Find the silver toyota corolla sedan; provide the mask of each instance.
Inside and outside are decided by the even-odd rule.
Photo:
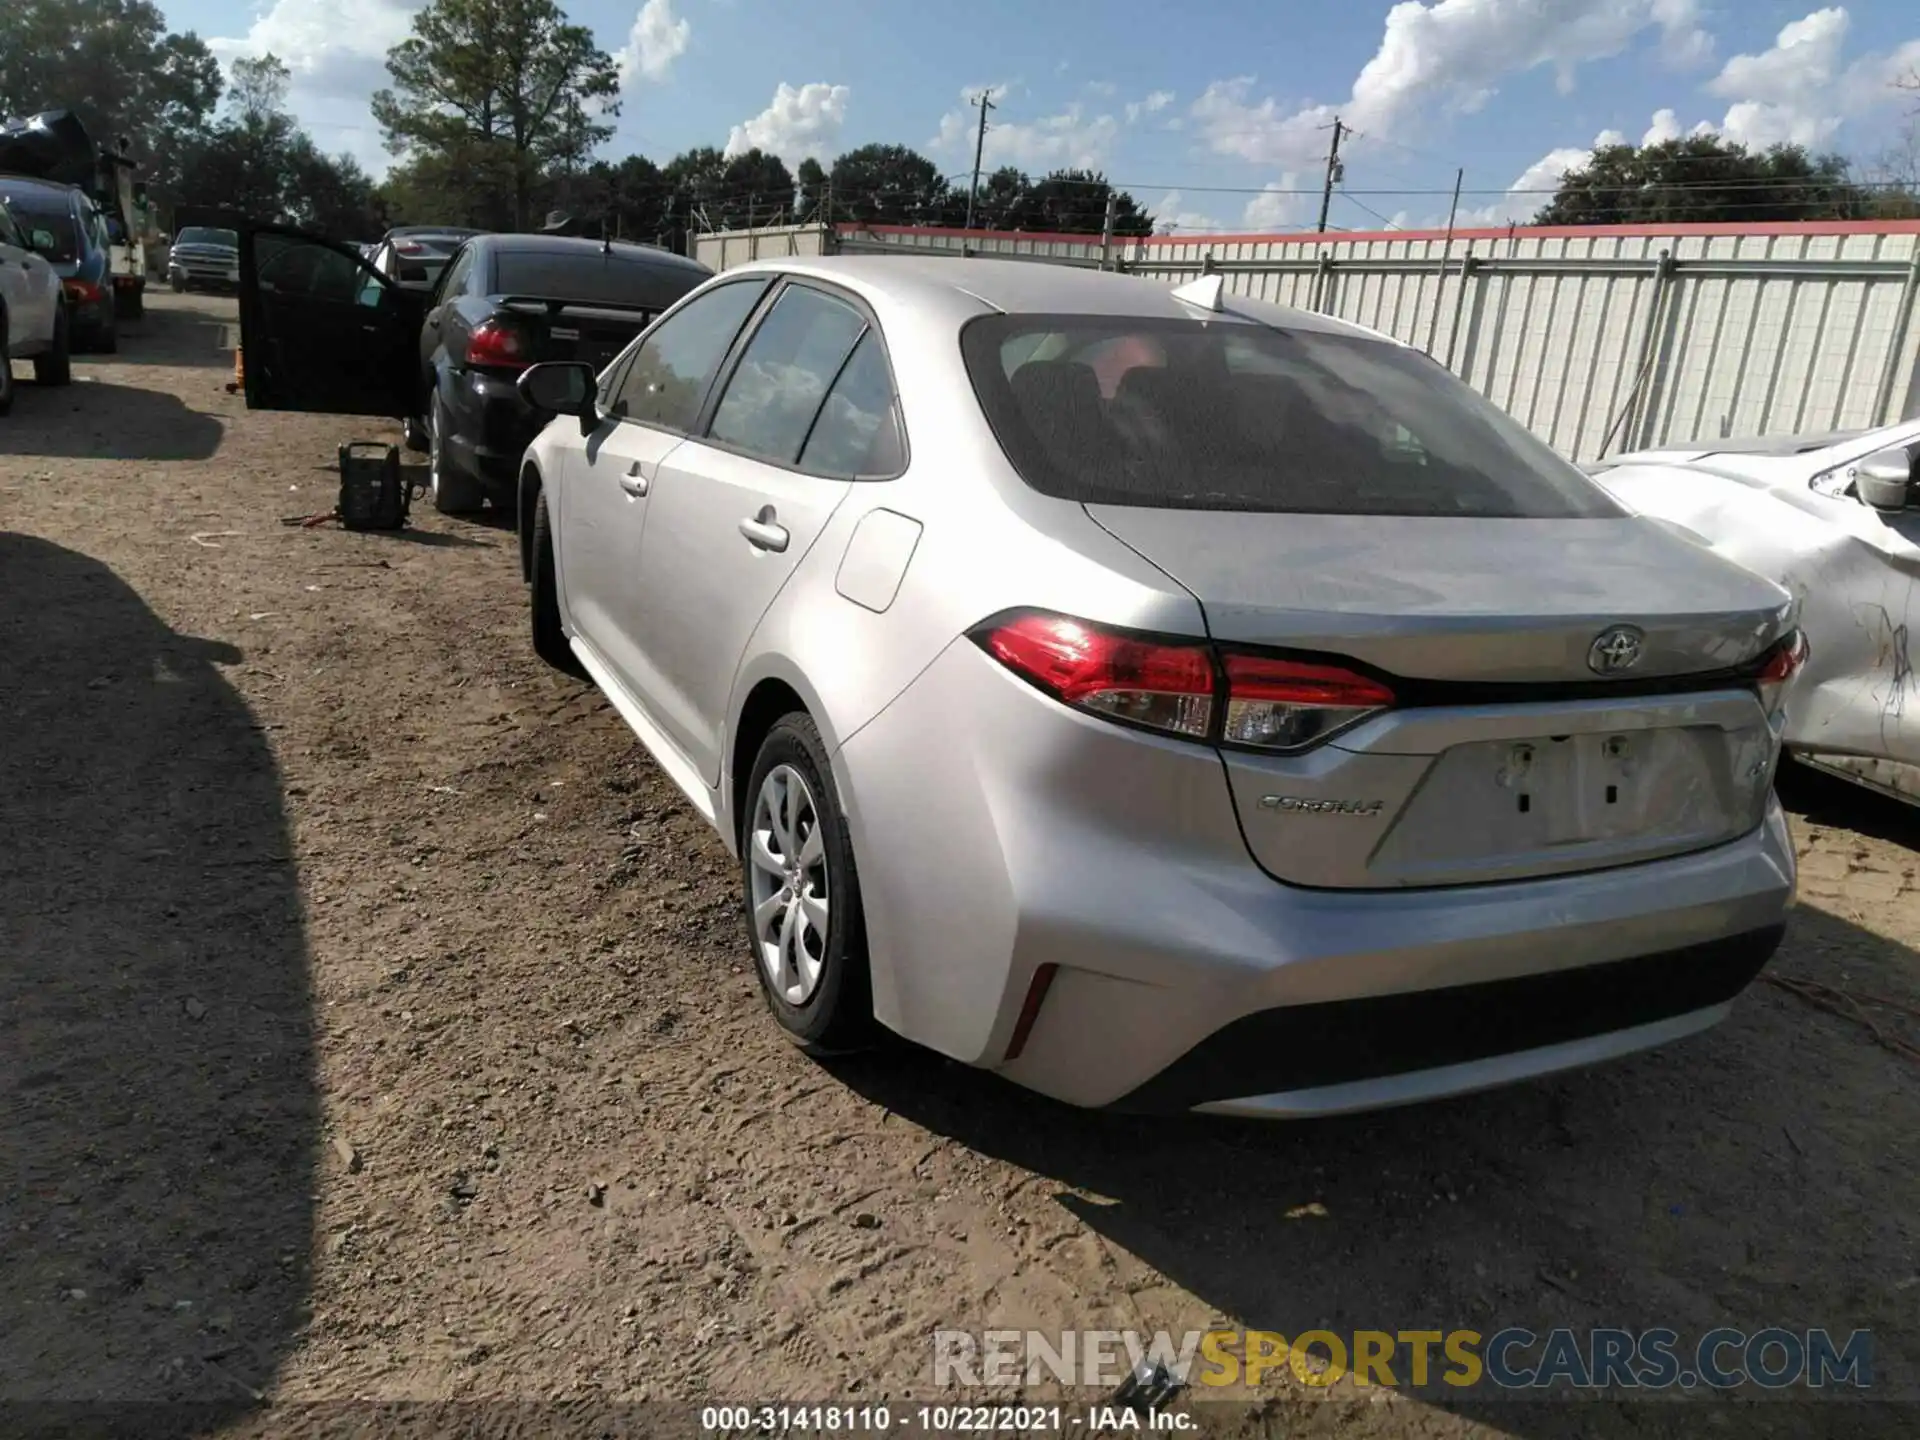
[[[1776,947],[1794,887],[1794,858],[1771,784],[1780,742],[1779,692],[1804,654],[1788,594],[1621,505],[1436,364],[1413,350],[1335,320],[1225,296],[1212,276],[1185,287],[1019,262],[901,257],[792,259],[726,271],[665,314],[604,372],[547,364],[525,373],[523,395],[557,417],[526,453],[519,526],[537,652],[594,683],[740,859],[743,899],[760,981],[778,1023],[815,1051],[853,1044],[874,1021],[935,1050],[1079,1105],[1277,1115],[1323,1114],[1458,1093],[1618,1056],[1716,1023]]]

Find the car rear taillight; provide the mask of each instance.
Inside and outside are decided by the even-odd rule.
[[[532,348],[525,333],[517,327],[496,319],[489,319],[477,327],[470,336],[465,355],[465,364],[495,368],[525,369],[533,363]]]
[[[1378,681],[1337,666],[1273,657],[1230,653],[1222,656],[1228,696],[1223,735],[1225,743],[1291,751],[1310,746],[1373,712],[1392,707],[1394,692]]]
[[[81,303],[94,303],[104,298],[106,293],[103,287],[78,278],[67,278],[62,281],[63,288],[70,298]]]
[[[1009,669],[1064,703],[1101,716],[1162,733],[1220,744],[1279,752],[1305,750],[1394,703],[1394,693],[1380,681],[1340,666],[1215,647],[1204,642],[1149,638],[1111,630],[1069,617],[1034,613],[989,623],[974,633],[975,641]]]
[[[1777,712],[1786,686],[1805,664],[1810,648],[1802,631],[1796,629],[1777,642],[1761,659],[1754,675],[1763,704],[1770,715]]]
[[[1208,649],[1202,644],[1171,644],[1117,634],[1068,617],[1032,614],[991,627],[979,636],[989,653],[1018,674],[1076,708],[1170,733],[1205,739],[1211,732],[1216,676]]]

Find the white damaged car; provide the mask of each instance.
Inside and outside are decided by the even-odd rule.
[[[1786,746],[1799,761],[1920,805],[1920,570],[1920,418],[1877,430],[1711,443],[1619,455],[1585,468],[1628,507],[1676,526],[1716,552],[1784,585],[1799,599],[1810,655],[1786,695]]]

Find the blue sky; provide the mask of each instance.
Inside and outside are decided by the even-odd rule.
[[[568,8],[621,61],[627,84],[611,156],[637,150],[661,160],[690,145],[762,145],[794,163],[875,140],[912,144],[958,177],[972,164],[972,115],[963,96],[994,87],[988,159],[1036,171],[1080,163],[1104,169],[1181,233],[1284,229],[1313,221],[1322,161],[1333,115],[1355,127],[1331,221],[1346,230],[1444,221],[1456,167],[1466,168],[1465,219],[1494,223],[1532,214],[1557,175],[1601,141],[1675,135],[1703,126],[1757,145],[1788,139],[1870,160],[1898,140],[1920,98],[1892,87],[1894,78],[1920,70],[1920,10],[1908,0],[1861,0],[1830,7],[1762,0],[1202,0],[975,0],[968,5],[842,0],[579,0]],[[294,67],[293,108],[326,149],[350,151],[378,173],[388,162],[365,100],[385,78],[381,58],[422,0],[160,0],[174,29],[196,29],[224,59],[271,49]]]

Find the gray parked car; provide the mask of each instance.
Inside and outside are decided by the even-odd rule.
[[[529,447],[520,473],[520,530],[537,653],[591,680],[736,853],[757,975],[778,1021],[816,1051],[855,1043],[873,1023],[1076,1104],[1290,1116],[1356,1109],[1466,1091],[1619,1055],[1713,1025],[1776,947],[1794,886],[1793,850],[1771,784],[1780,745],[1779,693],[1802,657],[1792,599],[1780,588],[1640,518],[1422,354],[1335,320],[1226,297],[1213,276],[1185,288],[1020,262],[892,257],[780,260],[724,272],[672,308],[602,371],[567,361],[528,369],[521,393],[555,418]]]

